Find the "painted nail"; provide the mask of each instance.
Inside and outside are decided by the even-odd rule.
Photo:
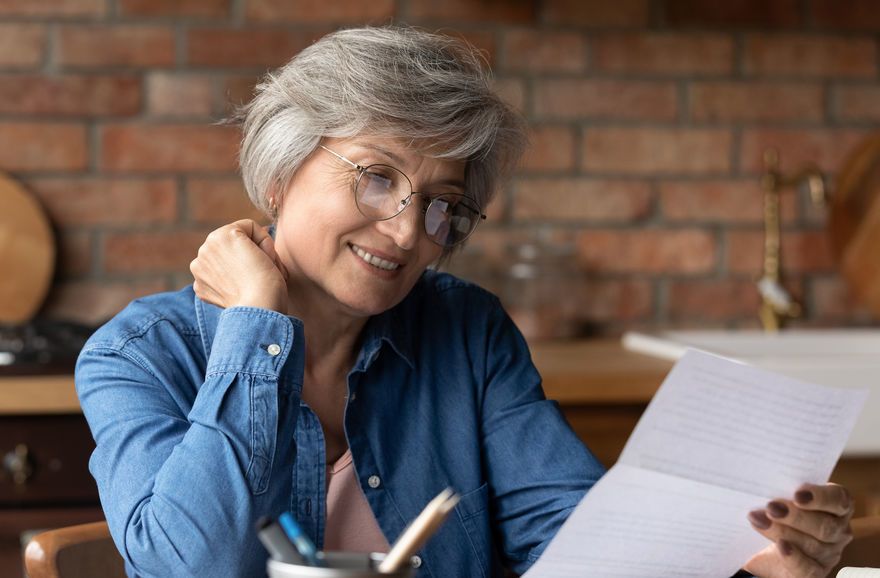
[[[764,510],[754,510],[748,513],[748,517],[751,523],[755,526],[760,529],[768,529],[772,525],[772,521],[768,518]]]
[[[795,501],[799,504],[805,505],[810,503],[815,498],[812,492],[808,490],[798,490],[795,494]]]
[[[783,556],[789,556],[793,553],[793,549],[790,543],[784,540],[780,540],[777,544],[777,546]]]
[[[767,504],[767,511],[770,517],[779,519],[787,516],[789,512],[789,508],[783,503],[778,501],[772,501]]]

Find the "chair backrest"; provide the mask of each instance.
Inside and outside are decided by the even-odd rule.
[[[25,565],[30,578],[84,578],[88,577],[117,578],[125,578],[124,563],[113,542],[106,522],[103,521],[66,527],[43,532],[33,537],[26,547],[25,556]]]
[[[880,515],[857,518],[852,520],[853,540],[845,549],[842,555],[841,562],[829,576],[835,576],[842,567],[869,567],[880,568]]]

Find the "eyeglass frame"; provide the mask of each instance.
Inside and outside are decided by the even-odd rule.
[[[412,202],[413,195],[418,194],[430,200],[421,211],[423,229],[430,240],[439,246],[446,248],[452,248],[466,241],[475,231],[480,221],[477,222],[466,236],[451,245],[441,244],[434,240],[427,231],[427,224],[424,218],[430,207],[437,197],[433,197],[428,194],[414,190],[411,179],[402,171],[391,165],[380,163],[375,163],[363,166],[332,150],[323,145],[318,146],[338,159],[355,168],[359,173],[354,183],[353,190],[358,211],[365,217],[377,222],[390,220],[398,216],[406,210]],[[361,177],[373,166],[390,168],[399,173],[407,180],[411,192],[405,199],[401,200],[402,208],[396,213],[388,217],[377,219],[365,214],[357,201],[357,191]],[[483,213],[477,202],[466,194],[462,193],[445,193],[439,196],[454,195],[462,197],[474,205],[481,220],[486,220],[488,216]]]

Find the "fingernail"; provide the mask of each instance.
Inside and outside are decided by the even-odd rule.
[[[772,501],[767,504],[767,510],[770,516],[774,518],[783,518],[787,516],[789,512],[789,508],[783,503],[778,501]]]
[[[808,490],[798,490],[795,494],[795,501],[800,504],[809,504],[814,498],[813,493]]]
[[[748,517],[751,523],[755,526],[760,529],[768,529],[772,525],[772,521],[767,517],[766,513],[762,510],[756,510],[749,512]]]
[[[791,544],[784,540],[780,540],[777,544],[777,546],[783,556],[790,556],[793,551]]]

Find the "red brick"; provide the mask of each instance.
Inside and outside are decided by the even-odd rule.
[[[93,253],[92,233],[88,231],[67,231],[62,229],[57,233],[58,253],[56,260],[56,268],[60,277],[66,278],[86,275],[92,267]]]
[[[556,31],[547,32],[530,29],[512,29],[505,32],[503,45],[503,49],[505,68],[512,71],[551,72],[582,72],[586,67],[586,44],[583,35]]]
[[[33,191],[46,207],[53,222],[64,227],[102,225],[122,226],[136,224],[173,222],[177,215],[176,183],[171,179],[157,179],[141,180],[105,178],[94,178],[72,179],[68,177],[58,178],[35,178],[28,181]]]
[[[542,19],[545,23],[568,26],[572,25],[591,28],[622,27],[643,27],[647,25],[649,20],[649,11],[648,0],[617,0],[613,2],[606,0],[545,0],[542,4]]]
[[[716,280],[702,280],[674,281],[670,282],[668,308],[669,316],[674,319],[716,320],[724,320],[757,315],[760,304],[760,298],[754,281],[750,279],[730,279]]]
[[[44,58],[47,37],[45,28],[39,25],[15,23],[0,23],[0,67],[20,69],[35,68],[41,64]]]
[[[0,128],[0,169],[10,171],[77,170],[87,168],[88,153],[85,127],[76,124],[64,123],[1,123]]]
[[[734,47],[732,38],[728,35],[699,33],[690,34],[647,33],[599,34],[591,43],[592,64],[599,71],[630,74],[655,74],[677,76],[684,76],[712,74],[716,75],[732,73],[734,65]]]
[[[494,87],[499,96],[507,103],[520,112],[524,112],[525,108],[526,88],[524,80],[516,78],[497,78],[494,82]]]
[[[191,220],[198,223],[219,225],[247,218],[265,223],[269,221],[250,201],[240,178],[197,178],[189,179],[187,183],[187,195],[188,213]]]
[[[394,0],[374,0],[367,2],[360,0],[335,0],[331,3],[324,0],[251,0],[247,1],[246,16],[248,20],[263,22],[324,23],[356,24],[377,23],[389,20],[395,13]]]
[[[164,27],[123,25],[119,26],[89,25],[67,25],[60,28],[55,54],[58,64],[67,67],[93,67],[121,66],[130,67],[169,67],[175,63],[175,43],[172,29]]]
[[[578,234],[578,251],[581,264],[590,272],[657,274],[693,274],[710,272],[716,268],[716,241],[712,233],[699,229],[682,229],[666,230],[650,229],[646,230],[589,230]]]
[[[182,17],[203,18],[226,18],[229,14],[229,0],[119,0],[119,14],[126,17],[161,17],[178,18]]]
[[[832,321],[846,323],[858,322],[863,323],[871,321],[872,317],[870,312],[857,298],[840,276],[836,275],[830,277],[811,279],[811,306],[808,312],[810,317],[825,321]]]
[[[729,173],[732,138],[730,131],[711,129],[654,129],[632,128],[597,128],[585,130],[582,163],[582,167],[590,172],[636,174],[642,175],[651,174],[665,175],[674,174],[694,174]]]
[[[521,221],[532,220],[589,221],[621,221],[628,222],[642,219],[650,214],[653,197],[648,183],[637,181],[596,180],[583,178],[546,178],[544,179],[520,179],[517,184],[514,205],[514,218]]]
[[[520,169],[527,171],[542,171],[569,170],[575,167],[574,135],[573,128],[565,126],[532,126],[529,134],[530,145],[520,164]]]
[[[835,104],[836,116],[839,120],[869,122],[880,122],[880,86],[872,85],[870,86],[839,86],[834,89],[834,96],[832,100]]]
[[[880,30],[880,11],[875,0],[811,0],[810,4],[812,21],[817,28],[824,29],[865,30],[875,31]]]
[[[183,75],[164,72],[150,74],[147,80],[147,111],[151,116],[164,117],[208,117],[214,112],[214,94],[213,81],[209,76],[203,75],[187,74]]]
[[[103,0],[3,0],[0,4],[0,16],[50,17],[55,18],[84,17],[96,17],[105,15],[107,2]]]
[[[249,102],[255,96],[256,85],[261,81],[260,77],[249,75],[223,77],[220,87],[220,96],[214,107],[215,114],[229,114],[237,108]]]
[[[677,117],[677,96],[675,84],[668,82],[567,79],[556,80],[536,80],[535,84],[534,103],[535,115],[542,118],[578,119],[585,118],[635,120],[650,120],[671,121]]]
[[[584,281],[580,291],[577,292],[579,317],[586,322],[618,322],[625,321],[629,322],[650,317],[653,312],[653,290],[651,284],[643,280],[591,280]]]
[[[126,75],[72,75],[50,76],[25,75],[0,76],[0,114],[52,116],[84,116],[97,117],[134,115],[140,111],[141,101],[141,84],[138,77]]]
[[[499,24],[527,24],[535,22],[535,3],[531,0],[448,0],[440,3],[435,0],[408,0],[408,20],[412,22],[447,22],[459,25],[464,23],[475,22]]]
[[[239,137],[239,131],[233,127],[177,125],[109,125],[101,130],[102,146],[101,166],[106,170],[135,172],[194,171],[230,172],[235,171]]]
[[[693,27],[716,26],[725,28],[736,27],[795,27],[801,24],[799,0],[739,0],[728,2],[707,2],[703,0],[665,0],[662,10],[663,18],[668,25]]]
[[[780,166],[785,174],[798,170],[808,163],[815,163],[823,171],[834,173],[839,170],[843,162],[853,149],[868,133],[864,131],[841,129],[811,130],[755,129],[744,131],[741,140],[740,162],[744,172],[759,173],[764,171],[763,158],[764,152],[769,148],[776,148],[780,153]]]
[[[107,320],[123,309],[126,305],[136,298],[170,289],[163,278],[136,281],[89,281],[83,280],[60,283],[53,288],[48,298],[44,313],[48,318],[74,321],[90,325],[97,325]]]
[[[691,84],[689,94],[691,116],[694,120],[715,122],[720,121],[800,122],[805,121],[821,121],[824,114],[823,88],[819,84],[785,83],[699,82]]]
[[[186,231],[166,231],[123,233],[109,233],[104,236],[103,250],[104,256],[104,270],[110,273],[162,273],[187,271],[190,263],[197,255],[198,249],[204,242],[210,230],[198,231],[188,230]]]
[[[828,236],[824,231],[783,231],[780,252],[783,273],[808,273],[829,272],[834,270],[834,264]],[[731,231],[727,233],[726,252],[725,261],[730,272],[747,273],[757,275],[761,274],[763,262],[764,235],[762,231]]]
[[[744,69],[747,74],[768,76],[833,77],[874,78],[877,73],[877,44],[873,39],[866,37],[855,37],[851,38],[801,35],[755,35],[746,37],[744,56]]]
[[[743,180],[697,180],[665,182],[660,184],[660,201],[664,218],[670,221],[739,223],[763,224],[764,214],[763,200],[764,192],[757,178]],[[781,195],[781,218],[784,223],[793,222],[797,216],[797,196],[792,192]]]
[[[237,29],[202,28],[190,30],[188,34],[188,62],[192,65],[227,68],[232,67],[274,67],[284,64],[324,33],[312,31],[307,32],[282,29],[241,30]]]

